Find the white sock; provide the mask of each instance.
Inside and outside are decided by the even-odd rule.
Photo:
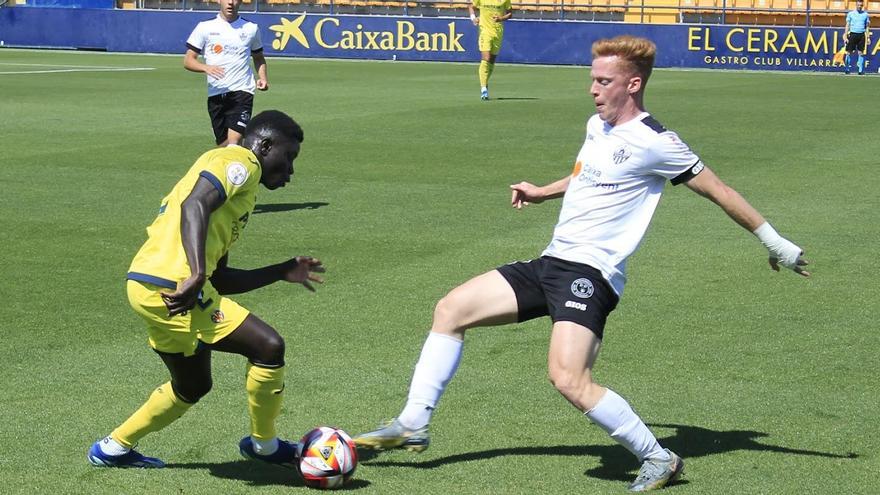
[[[261,440],[254,438],[252,435],[251,438],[255,453],[262,455],[270,455],[274,453],[278,450],[279,446],[279,441],[277,437],[273,437],[272,439],[268,440]]]
[[[641,462],[646,459],[669,460],[669,455],[659,444],[656,438],[641,419],[633,410],[626,400],[609,388],[606,393],[594,407],[585,414],[591,421],[605,430],[612,438],[638,457]]]
[[[481,89],[481,91],[488,91],[488,87],[484,86],[482,86]]]
[[[406,405],[397,419],[406,428],[415,430],[424,427],[429,423],[431,415],[447,385],[454,375],[461,359],[463,344],[461,340],[445,335],[431,332],[425,342],[414,372]]]
[[[122,445],[111,437],[107,435],[99,444],[100,450],[105,454],[111,456],[118,456],[123,455],[132,450]]]

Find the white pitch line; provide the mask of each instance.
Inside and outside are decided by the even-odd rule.
[[[76,72],[113,72],[136,71],[148,71],[155,70],[155,68],[82,68],[78,69],[65,69],[43,70],[15,71],[0,71],[0,75],[29,74],[65,73]]]
[[[48,67],[71,68],[82,68],[101,69],[124,68],[126,67],[112,66],[81,65],[69,64],[56,64],[34,63],[5,62],[0,62],[0,65],[13,66],[36,67]]]

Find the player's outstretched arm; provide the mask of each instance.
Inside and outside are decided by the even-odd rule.
[[[309,256],[299,256],[281,263],[251,270],[236,269],[228,266],[228,256],[224,256],[218,263],[218,265],[210,279],[212,284],[221,295],[235,294],[248,292],[282,280],[292,283],[299,283],[311,291],[316,291],[311,282],[323,283],[323,278],[316,273],[324,273],[325,269],[320,260]]]
[[[738,192],[728,186],[706,166],[702,171],[685,183],[689,188],[702,196],[711,200],[724,210],[727,215],[741,226],[756,235],[769,252],[769,263],[772,269],[779,272],[779,265],[786,267],[805,277],[810,276],[809,272],[802,268],[809,263],[802,258],[803,250],[798,246],[778,234],[775,230],[754,207],[749,204]]]
[[[509,186],[512,191],[511,205],[515,208],[519,209],[533,203],[538,204],[548,199],[555,199],[563,196],[568,186],[570,179],[570,175],[566,177],[550,184],[540,187],[525,181],[515,184]]]

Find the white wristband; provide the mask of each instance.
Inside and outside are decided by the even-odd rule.
[[[477,16],[473,14],[471,14],[470,17],[471,21],[475,21],[477,18]]]
[[[797,261],[802,252],[802,249],[790,241],[779,235],[777,231],[766,221],[753,232],[768,250],[771,257],[778,259],[780,264],[789,269],[794,269],[797,265]]]

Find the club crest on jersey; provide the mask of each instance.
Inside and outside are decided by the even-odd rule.
[[[587,278],[579,278],[572,283],[571,288],[571,292],[577,297],[584,299],[590,298],[594,292],[594,288],[593,284],[591,280]]]
[[[612,156],[613,162],[618,165],[626,161],[630,157],[632,153],[628,146],[624,145],[615,150]]]
[[[218,324],[222,322],[225,318],[225,316],[222,311],[218,309],[213,312],[211,316],[211,319],[213,323]]]
[[[231,162],[227,167],[227,179],[232,185],[239,186],[244,184],[248,177],[248,171],[242,163],[238,162]]]

